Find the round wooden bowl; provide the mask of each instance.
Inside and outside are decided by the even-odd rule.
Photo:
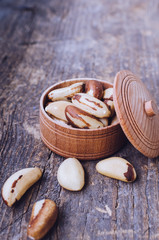
[[[69,126],[64,126],[55,122],[45,111],[44,108],[48,101],[47,94],[54,89],[65,87],[77,82],[85,82],[91,80],[96,80],[102,83],[105,88],[113,87],[113,85],[105,81],[89,78],[80,78],[78,79],[72,79],[61,82],[54,85],[48,88],[42,95],[40,101],[40,132],[42,140],[46,145],[50,149],[54,152],[62,156],[67,157],[74,157],[81,160],[91,160],[100,159],[108,156],[114,153],[120,149],[126,142],[126,138],[121,128],[119,123],[114,125],[98,129],[83,129],[73,128]]]

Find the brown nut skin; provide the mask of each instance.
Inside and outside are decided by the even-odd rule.
[[[47,233],[53,226],[57,218],[58,213],[58,209],[54,201],[47,199],[46,198],[38,214],[34,217],[34,211],[36,203],[33,206],[32,212],[28,227],[27,232],[29,238],[33,239],[38,240],[44,237]]]
[[[105,103],[98,99],[92,96],[85,93],[79,93],[73,96],[75,97],[72,98],[72,102],[77,108],[81,109],[86,112],[94,116],[99,118],[110,117],[111,113],[110,109],[109,109]]]
[[[74,127],[81,128],[90,129],[94,129],[104,127],[103,123],[97,118],[86,112],[74,106],[68,105],[65,110],[65,114],[69,124]]]
[[[99,99],[102,99],[103,95],[103,87],[102,83],[99,82],[94,80],[89,80],[91,81],[86,82],[85,88],[85,92],[89,95],[90,95]]]

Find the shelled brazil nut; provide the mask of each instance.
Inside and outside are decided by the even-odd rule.
[[[113,88],[109,88],[105,89],[102,83],[96,80],[90,80],[85,83],[81,81],[62,88],[58,88],[53,90],[48,93],[48,99],[53,102],[47,102],[45,107],[45,111],[57,122],[66,124],[71,127],[89,129],[96,129],[105,127],[111,124],[112,125],[116,123],[117,116],[115,114],[113,98]]]
[[[114,107],[113,96],[113,88],[108,88],[104,90],[104,92],[103,96],[104,102],[107,106],[108,108],[111,112],[111,118],[113,116],[115,111]]]
[[[49,199],[43,199],[41,200],[36,202],[33,207],[29,223],[27,231],[27,234],[30,239],[38,240],[42,239],[53,226],[57,218],[58,213],[58,209],[54,201],[53,201]]]
[[[112,114],[111,113],[109,109],[105,103],[100,100],[87,94],[83,93],[77,93],[72,99],[73,104],[77,107],[81,109],[82,109],[88,113],[89,113],[94,116],[101,118],[108,117]]]
[[[37,167],[33,168],[25,168],[16,172],[7,179],[2,188],[2,197],[6,205],[10,207],[23,196],[24,193],[36,182],[40,179],[42,175],[42,171]]]
[[[61,100],[61,101],[50,102],[45,108],[45,111],[50,114],[52,115],[58,119],[65,121],[67,121],[65,114],[65,108],[70,105],[72,105],[72,103],[69,103],[71,102]]]
[[[68,105],[65,110],[65,114],[69,124],[73,126],[73,127],[86,128],[93,129],[103,127],[105,126],[103,124],[99,119],[75,106],[74,106]]]
[[[83,88],[83,84],[84,86],[83,82],[79,82],[79,83],[72,84],[71,86],[63,88],[56,89],[52,91],[48,94],[48,98],[53,101],[62,100],[68,100],[73,97],[76,93],[81,92]]]
[[[85,91],[87,94],[99,99],[102,99],[103,95],[103,85],[99,82],[95,80],[91,80],[87,82],[86,81],[85,90]]]
[[[83,187],[85,183],[85,177],[84,170],[80,162],[75,158],[66,158],[61,164],[58,169],[57,176],[58,181],[61,186],[66,189],[72,191],[80,191]]]
[[[120,157],[112,157],[99,161],[96,165],[96,170],[101,174],[105,176],[119,180],[126,182],[131,182],[135,181],[136,177],[136,172],[133,166],[126,160]]]

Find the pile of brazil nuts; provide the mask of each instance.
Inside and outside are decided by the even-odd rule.
[[[49,199],[43,199],[34,203],[29,223],[27,229],[27,234],[29,238],[37,240],[42,239],[46,234],[53,226],[57,218],[58,214],[58,209],[55,202]],[[32,168],[25,168],[18,171],[9,177],[5,182],[3,186],[1,191],[3,200],[6,205],[10,207],[23,196],[26,191],[36,182],[42,177],[42,171],[37,167]],[[64,188],[70,191],[81,191],[85,184],[85,173],[82,165],[77,159],[73,158],[68,158],[63,161],[60,165],[57,172],[57,179],[60,185]],[[111,157],[100,161],[96,164],[96,168],[97,172],[105,176],[109,177],[126,182],[133,182],[136,178],[136,172],[133,166],[126,160],[122,158],[118,157]]]
[[[105,89],[104,88],[102,83],[96,80],[90,80],[85,83],[81,82],[75,83],[67,87],[61,88],[56,89],[51,91],[48,95],[49,102],[46,105],[45,110],[48,114],[50,116],[57,122],[61,123],[66,124],[72,127],[84,129],[96,129],[104,127],[111,125],[116,124],[118,121],[117,117],[115,113],[113,98],[113,88],[109,88]]]

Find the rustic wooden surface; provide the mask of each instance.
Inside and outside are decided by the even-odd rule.
[[[42,168],[44,172],[42,179],[26,192],[20,201],[10,209],[0,200],[0,239],[7,240],[27,239],[26,234],[26,229],[34,202],[43,198],[53,199],[59,207],[59,214],[57,223],[44,239],[65,240],[93,240],[116,239],[126,240],[130,239],[159,239],[158,170],[158,159],[147,159],[129,143],[115,155],[124,157],[132,163],[136,169],[138,178],[134,183],[128,184],[104,177],[95,171],[95,165],[97,161],[83,163],[86,175],[86,184],[82,192],[74,193],[61,189],[56,178],[57,169],[63,158],[53,153],[44,146],[39,135],[39,100],[43,91],[55,82],[69,78],[78,77],[91,77],[100,78],[112,82],[116,73],[122,69],[128,69],[140,76],[142,80],[159,103],[159,30],[158,26],[159,16],[159,4],[157,0],[145,1],[136,0],[132,1],[84,0],[75,1],[71,0],[47,0],[43,1],[19,0],[1,0],[0,5],[0,88],[0,101],[1,105],[0,112],[0,145],[1,149],[0,174],[0,188],[11,174],[24,167],[38,166]]]

